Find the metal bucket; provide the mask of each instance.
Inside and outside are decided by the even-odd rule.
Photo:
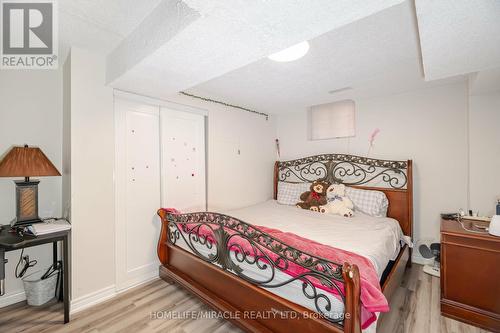
[[[42,280],[41,278],[47,270],[40,270],[28,275],[22,279],[28,304],[34,306],[38,306],[42,305],[46,303],[56,296],[56,289],[58,278],[59,273],[53,275],[46,279]]]

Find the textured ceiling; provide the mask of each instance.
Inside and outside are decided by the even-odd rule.
[[[74,46],[97,51],[107,53],[113,49],[122,41],[124,37],[130,34],[162,0],[65,0],[63,1],[58,1],[59,19],[60,56],[64,58],[70,47]]]
[[[278,63],[266,58],[189,89],[189,93],[221,99],[227,102],[239,104],[258,110],[271,113],[280,113],[300,111],[311,105],[349,98],[366,98],[396,93],[445,83],[441,81],[430,83],[425,82],[422,74],[416,24],[413,8],[408,1],[310,40],[310,52],[296,62]],[[329,91],[340,89],[345,87],[354,88],[330,95]],[[461,77],[446,80],[447,82],[465,79]]]
[[[495,67],[500,67],[500,0],[313,0],[309,1],[287,0],[141,0],[65,0],[59,2],[61,58],[71,45],[107,54],[107,81],[113,87],[159,98],[166,98],[182,90],[272,113],[297,111],[307,106],[347,98],[368,98],[464,80],[468,74],[472,94],[498,89],[499,74]],[[310,40],[311,51],[302,59],[287,64],[269,61],[266,56],[304,40]],[[327,92],[345,88],[352,87],[332,95]]]
[[[197,0],[186,0],[182,2],[191,10],[182,7],[182,12],[192,17],[197,16],[184,27],[174,26],[170,20],[165,20],[157,25],[150,24],[148,18],[136,30],[132,39],[127,38],[108,58],[107,78],[113,87],[128,91],[133,91],[146,95],[158,97],[165,97],[256,61],[268,55],[301,41],[310,39],[399,3],[401,0],[360,0],[270,1],[224,0],[213,1]],[[134,53],[141,52],[143,40],[147,40],[157,29],[173,32],[161,47],[151,47],[151,54],[135,57]],[[156,13],[151,13],[150,17],[155,20]],[[176,16],[177,21],[185,23],[185,21]],[[151,42],[156,45],[156,39]]]
[[[500,0],[415,0],[416,9],[419,25],[419,31],[425,77],[428,81],[454,75],[479,71],[500,66]]]

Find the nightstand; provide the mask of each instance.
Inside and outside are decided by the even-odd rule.
[[[460,223],[454,220],[441,220],[441,315],[495,332],[500,332],[500,237],[493,236],[486,233],[481,233],[464,230]],[[463,220],[464,226],[469,229],[478,224],[485,224],[483,222]]]

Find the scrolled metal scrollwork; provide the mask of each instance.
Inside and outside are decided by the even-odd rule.
[[[363,185],[377,183],[377,186],[398,189],[405,189],[408,182],[407,173],[408,165],[408,161],[397,161],[383,160],[344,154],[323,154],[289,161],[279,162],[279,171],[278,178],[280,181],[295,182],[311,182],[319,179],[323,179],[332,183],[342,183],[346,185]]]
[[[295,165],[283,168],[279,176],[280,180],[284,181],[288,178],[293,177],[305,181],[313,181],[319,179],[326,178],[328,174],[328,168],[326,164],[319,162],[311,162],[298,165]]]
[[[169,232],[167,241],[173,245],[182,239],[185,245],[197,256],[203,260],[235,274],[244,280],[258,286],[265,288],[277,288],[299,280],[302,285],[302,291],[305,298],[312,300],[317,311],[331,322],[342,325],[343,316],[331,316],[332,300],[313,282],[318,282],[328,289],[332,289],[341,303],[345,304],[345,296],[342,286],[344,282],[342,275],[342,265],[313,255],[290,246],[269,234],[262,231],[252,225],[232,217],[223,214],[207,212],[183,214],[167,214]],[[296,276],[290,276],[287,280],[280,282],[275,281],[277,271],[286,272],[292,263],[305,269],[303,273]],[[264,274],[253,276],[242,269],[243,265],[252,265]],[[210,253],[204,254],[203,248]]]

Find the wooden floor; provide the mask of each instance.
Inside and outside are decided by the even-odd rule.
[[[237,328],[222,319],[192,319],[188,315],[183,318],[165,319],[170,310],[178,314],[204,313],[211,310],[195,298],[175,285],[169,285],[160,279],[127,292],[109,301],[73,315],[70,324],[62,325],[62,304],[53,302],[38,308],[28,307],[24,302],[0,309],[0,333],[22,332],[26,333],[59,332],[90,332],[94,333],[105,332],[153,332],[186,333],[190,332],[203,333],[242,332]],[[392,299],[391,304],[391,312],[381,320],[378,332],[383,333],[398,332],[432,333],[436,332],[463,333],[482,333],[486,331],[440,316],[439,303],[439,280],[423,273],[420,265],[413,265],[412,269],[407,272],[403,283]]]

